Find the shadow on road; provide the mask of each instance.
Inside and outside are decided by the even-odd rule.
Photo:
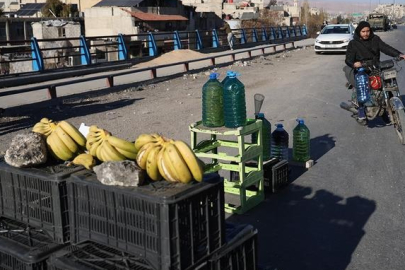
[[[134,104],[138,99],[123,99],[111,102],[101,104],[97,101],[86,101],[90,94],[85,95],[81,94],[79,95],[73,95],[59,99],[57,102],[53,101],[47,101],[8,108],[4,116],[0,120],[0,136],[9,133],[29,128],[30,130],[41,118],[46,117],[56,121],[64,120],[68,118],[88,115],[113,110]],[[106,118],[117,118],[113,114],[109,115],[107,114]]]
[[[311,139],[310,142],[310,154],[311,158],[314,162],[314,166],[316,166],[316,164],[319,159],[333,148],[335,147],[335,143],[336,141],[334,137],[333,137],[329,134],[324,134],[326,135],[319,136]],[[305,167],[292,165],[290,163],[289,168],[290,169],[289,180],[291,182],[293,182],[306,172],[307,170]],[[291,158],[292,156],[292,149],[289,149],[289,154]]]
[[[255,226],[259,232],[259,264],[263,270],[345,270],[351,260],[352,255],[365,233],[364,226],[376,208],[375,201],[359,197],[342,198],[326,190],[319,190],[314,193],[311,188],[292,184],[280,192],[269,196],[265,201],[245,215],[233,215],[228,218],[228,222],[246,223]]]

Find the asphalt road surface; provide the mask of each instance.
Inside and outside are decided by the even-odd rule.
[[[251,224],[259,229],[259,262],[263,269],[280,270],[355,270],[405,269],[405,165],[405,146],[400,145],[393,126],[383,126],[381,121],[373,121],[369,127],[360,126],[350,117],[350,113],[339,108],[339,102],[349,100],[351,93],[344,88],[345,79],[342,69],[344,65],[344,54],[328,54],[316,55],[311,47],[259,58],[240,65],[222,67],[215,70],[223,76],[230,68],[241,73],[241,81],[245,84],[248,115],[254,115],[253,94],[258,93],[264,94],[266,98],[262,110],[272,124],[283,123],[290,136],[290,148],[292,144],[292,131],[296,124],[295,119],[302,116],[311,131],[311,155],[316,164],[309,170],[292,167],[291,184],[280,192],[268,196],[264,202],[244,215],[227,217],[229,221]],[[77,126],[81,123],[98,125],[125,139],[134,140],[139,133],[159,132],[168,137],[190,141],[188,125],[201,119],[201,88],[208,78],[204,71],[175,79],[143,85],[124,85],[110,89],[99,89],[63,97],[59,105],[55,106],[44,101],[25,105],[10,107],[0,121],[0,151],[4,152],[13,136],[20,132],[27,132],[42,116],[57,120],[67,119]],[[378,34],[388,43],[405,53],[405,26],[399,26],[397,30]],[[405,63],[402,61],[399,83],[405,94]]]
[[[405,146],[400,145],[393,126],[383,126],[381,121],[373,121],[368,128],[360,126],[350,117],[350,113],[339,108],[339,102],[350,99],[350,92],[344,89],[345,78],[341,71],[345,55],[308,55],[308,66],[291,73],[300,74],[300,80],[291,79],[292,85],[286,88],[283,96],[284,112],[294,112],[299,116],[304,116],[311,131],[311,145],[312,157],[316,162],[315,166],[307,171],[292,167],[292,171],[294,182],[287,188],[275,195],[270,196],[265,202],[244,216],[232,216],[229,220],[250,223],[259,228],[259,260],[264,269],[297,270],[390,269],[405,269],[405,263],[405,176]],[[377,33],[383,40],[401,51],[405,53],[405,27],[401,26],[397,30],[384,33]],[[405,64],[402,60],[399,83],[405,94]]]

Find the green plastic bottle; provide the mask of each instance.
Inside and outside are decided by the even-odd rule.
[[[263,113],[258,113],[254,118],[262,120],[262,138],[263,144],[262,142],[263,150],[263,161],[268,161],[271,157],[271,124],[265,117]],[[252,143],[257,143],[257,137],[256,133],[252,133]]]
[[[237,74],[235,72],[231,72],[229,77],[224,86],[224,113],[225,127],[230,128],[235,128],[245,126],[247,121],[246,114],[246,110],[245,89],[243,83],[236,78]]]
[[[310,158],[310,132],[308,128],[304,123],[304,119],[297,119],[298,125],[294,128],[293,133],[293,160],[299,162],[305,162],[309,160]]]
[[[204,84],[202,91],[202,121],[204,126],[209,127],[220,127],[224,125],[224,118],[223,95],[223,85],[217,80],[218,74],[216,73],[212,73],[209,80]]]
[[[224,86],[229,79],[229,76],[233,73],[235,72],[231,71],[227,71],[226,76],[222,81],[223,82],[221,82],[223,86]]]

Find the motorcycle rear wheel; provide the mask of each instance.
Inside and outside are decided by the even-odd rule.
[[[405,144],[405,111],[402,109],[401,109],[397,111],[393,111],[393,113],[394,127],[396,131],[399,138],[401,144]]]

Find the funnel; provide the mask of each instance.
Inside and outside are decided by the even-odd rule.
[[[257,115],[260,111],[265,97],[263,96],[265,95],[259,94],[255,94],[254,97],[255,111],[255,115]]]

